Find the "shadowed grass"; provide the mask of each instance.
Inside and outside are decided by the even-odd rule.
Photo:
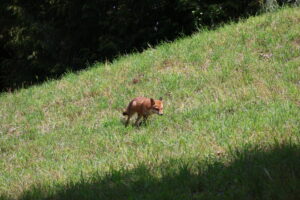
[[[276,12],[250,18],[240,23],[227,25],[214,31],[206,31],[169,43],[162,44],[155,49],[151,48],[140,54],[134,54],[122,57],[112,63],[96,64],[92,69],[76,74],[67,74],[62,80],[49,82],[13,93],[2,94],[0,98],[0,196],[18,199],[51,197],[61,199],[77,190],[82,195],[94,195],[84,192],[95,184],[92,179],[106,190],[110,173],[117,174],[116,184],[125,185],[112,189],[121,190],[110,193],[125,193],[135,189],[136,185],[126,178],[128,173],[138,174],[142,183],[148,183],[142,176],[149,177],[150,188],[158,190],[158,196],[152,196],[146,192],[152,200],[170,192],[169,185],[172,181],[163,182],[164,173],[176,175],[181,165],[187,165],[187,170],[193,170],[200,163],[195,180],[202,179],[212,182],[214,177],[204,178],[212,173],[206,169],[219,163],[221,172],[216,175],[217,185],[209,184],[205,186],[207,191],[213,191],[205,198],[220,199],[216,188],[234,173],[228,172],[227,164],[241,159],[231,152],[237,149],[242,152],[250,146],[262,149],[278,144],[293,143],[298,149],[300,128],[300,92],[300,15],[299,8],[285,8]],[[164,116],[152,116],[147,124],[138,129],[132,126],[124,127],[121,113],[131,99],[137,96],[164,97]],[[253,171],[253,176],[245,175],[249,180],[249,190],[241,190],[241,199],[264,198],[266,194],[261,191],[253,184],[261,175],[259,171]],[[288,192],[280,192],[280,185],[276,184],[268,190],[272,195],[265,197],[271,199],[273,194],[278,199],[291,199]],[[286,187],[290,187],[293,195],[297,194],[292,187],[299,185],[299,175],[287,176]],[[277,169],[273,164],[281,162],[279,157],[274,159],[266,155],[266,162]],[[237,186],[225,188],[231,194],[238,196]],[[194,185],[193,176],[189,171],[183,181],[193,180],[187,184]],[[182,199],[191,197],[187,186],[182,194]],[[134,193],[126,197],[138,198],[144,194]],[[283,164],[281,170],[288,171],[289,167]],[[236,166],[234,170],[243,171],[244,167]],[[167,168],[165,173],[155,168]],[[169,197],[181,196],[175,192]],[[202,198],[200,193],[192,198]],[[138,79],[138,83],[133,83],[133,79]],[[112,194],[111,198],[120,198]],[[149,173],[155,173],[152,178]],[[237,179],[243,179],[236,174]]]
[[[188,162],[181,160],[170,160],[164,161],[160,166],[149,166],[149,164],[143,163],[132,169],[128,170],[113,170],[105,175],[95,173],[91,176],[82,176],[79,181],[73,182],[69,182],[65,185],[55,185],[54,188],[47,188],[47,185],[34,186],[29,190],[24,192],[19,198],[20,200],[33,199],[78,199],[82,200],[87,199],[188,199],[289,199],[298,199],[299,195],[300,180],[300,151],[299,146],[289,143],[284,145],[278,144],[273,146],[259,147],[248,147],[242,150],[235,150],[229,153],[227,162],[206,159],[200,163],[197,157]],[[9,199],[2,197],[3,200]]]

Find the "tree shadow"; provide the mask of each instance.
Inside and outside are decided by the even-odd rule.
[[[187,162],[180,160],[169,160],[157,167],[149,166],[142,164],[135,168],[130,170],[113,171],[105,176],[95,174],[89,179],[83,178],[78,182],[70,182],[66,185],[57,185],[57,187],[50,189],[45,186],[35,186],[30,190],[25,192],[18,198],[19,200],[32,199],[98,199],[202,199],[273,199],[287,199],[291,200],[300,198],[300,146],[291,144],[283,145],[278,145],[262,149],[257,147],[239,151],[234,151],[230,152],[233,158],[231,162],[226,163],[217,161],[198,162],[196,157],[193,161]],[[2,197],[3,200],[10,199]]]

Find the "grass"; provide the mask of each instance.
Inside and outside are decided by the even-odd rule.
[[[238,23],[229,24],[214,31],[206,31],[149,49],[140,54],[133,54],[119,58],[112,63],[95,64],[91,69],[76,74],[70,73],[60,80],[6,94],[0,95],[0,199],[192,199],[297,199],[300,195],[300,153],[299,148],[300,122],[300,8],[285,8],[278,11],[247,19]],[[139,128],[123,126],[121,113],[131,99],[137,96],[164,97],[164,116],[152,116],[147,125]],[[132,79],[138,79],[138,83],[134,84]]]

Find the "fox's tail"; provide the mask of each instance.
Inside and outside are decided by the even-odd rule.
[[[130,111],[129,113],[130,109],[132,103],[131,101],[125,110],[124,110],[122,114],[124,115],[122,116],[127,116],[125,115],[129,116]]]

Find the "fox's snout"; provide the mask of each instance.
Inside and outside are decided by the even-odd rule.
[[[159,115],[163,115],[163,110],[159,110],[157,114]]]

